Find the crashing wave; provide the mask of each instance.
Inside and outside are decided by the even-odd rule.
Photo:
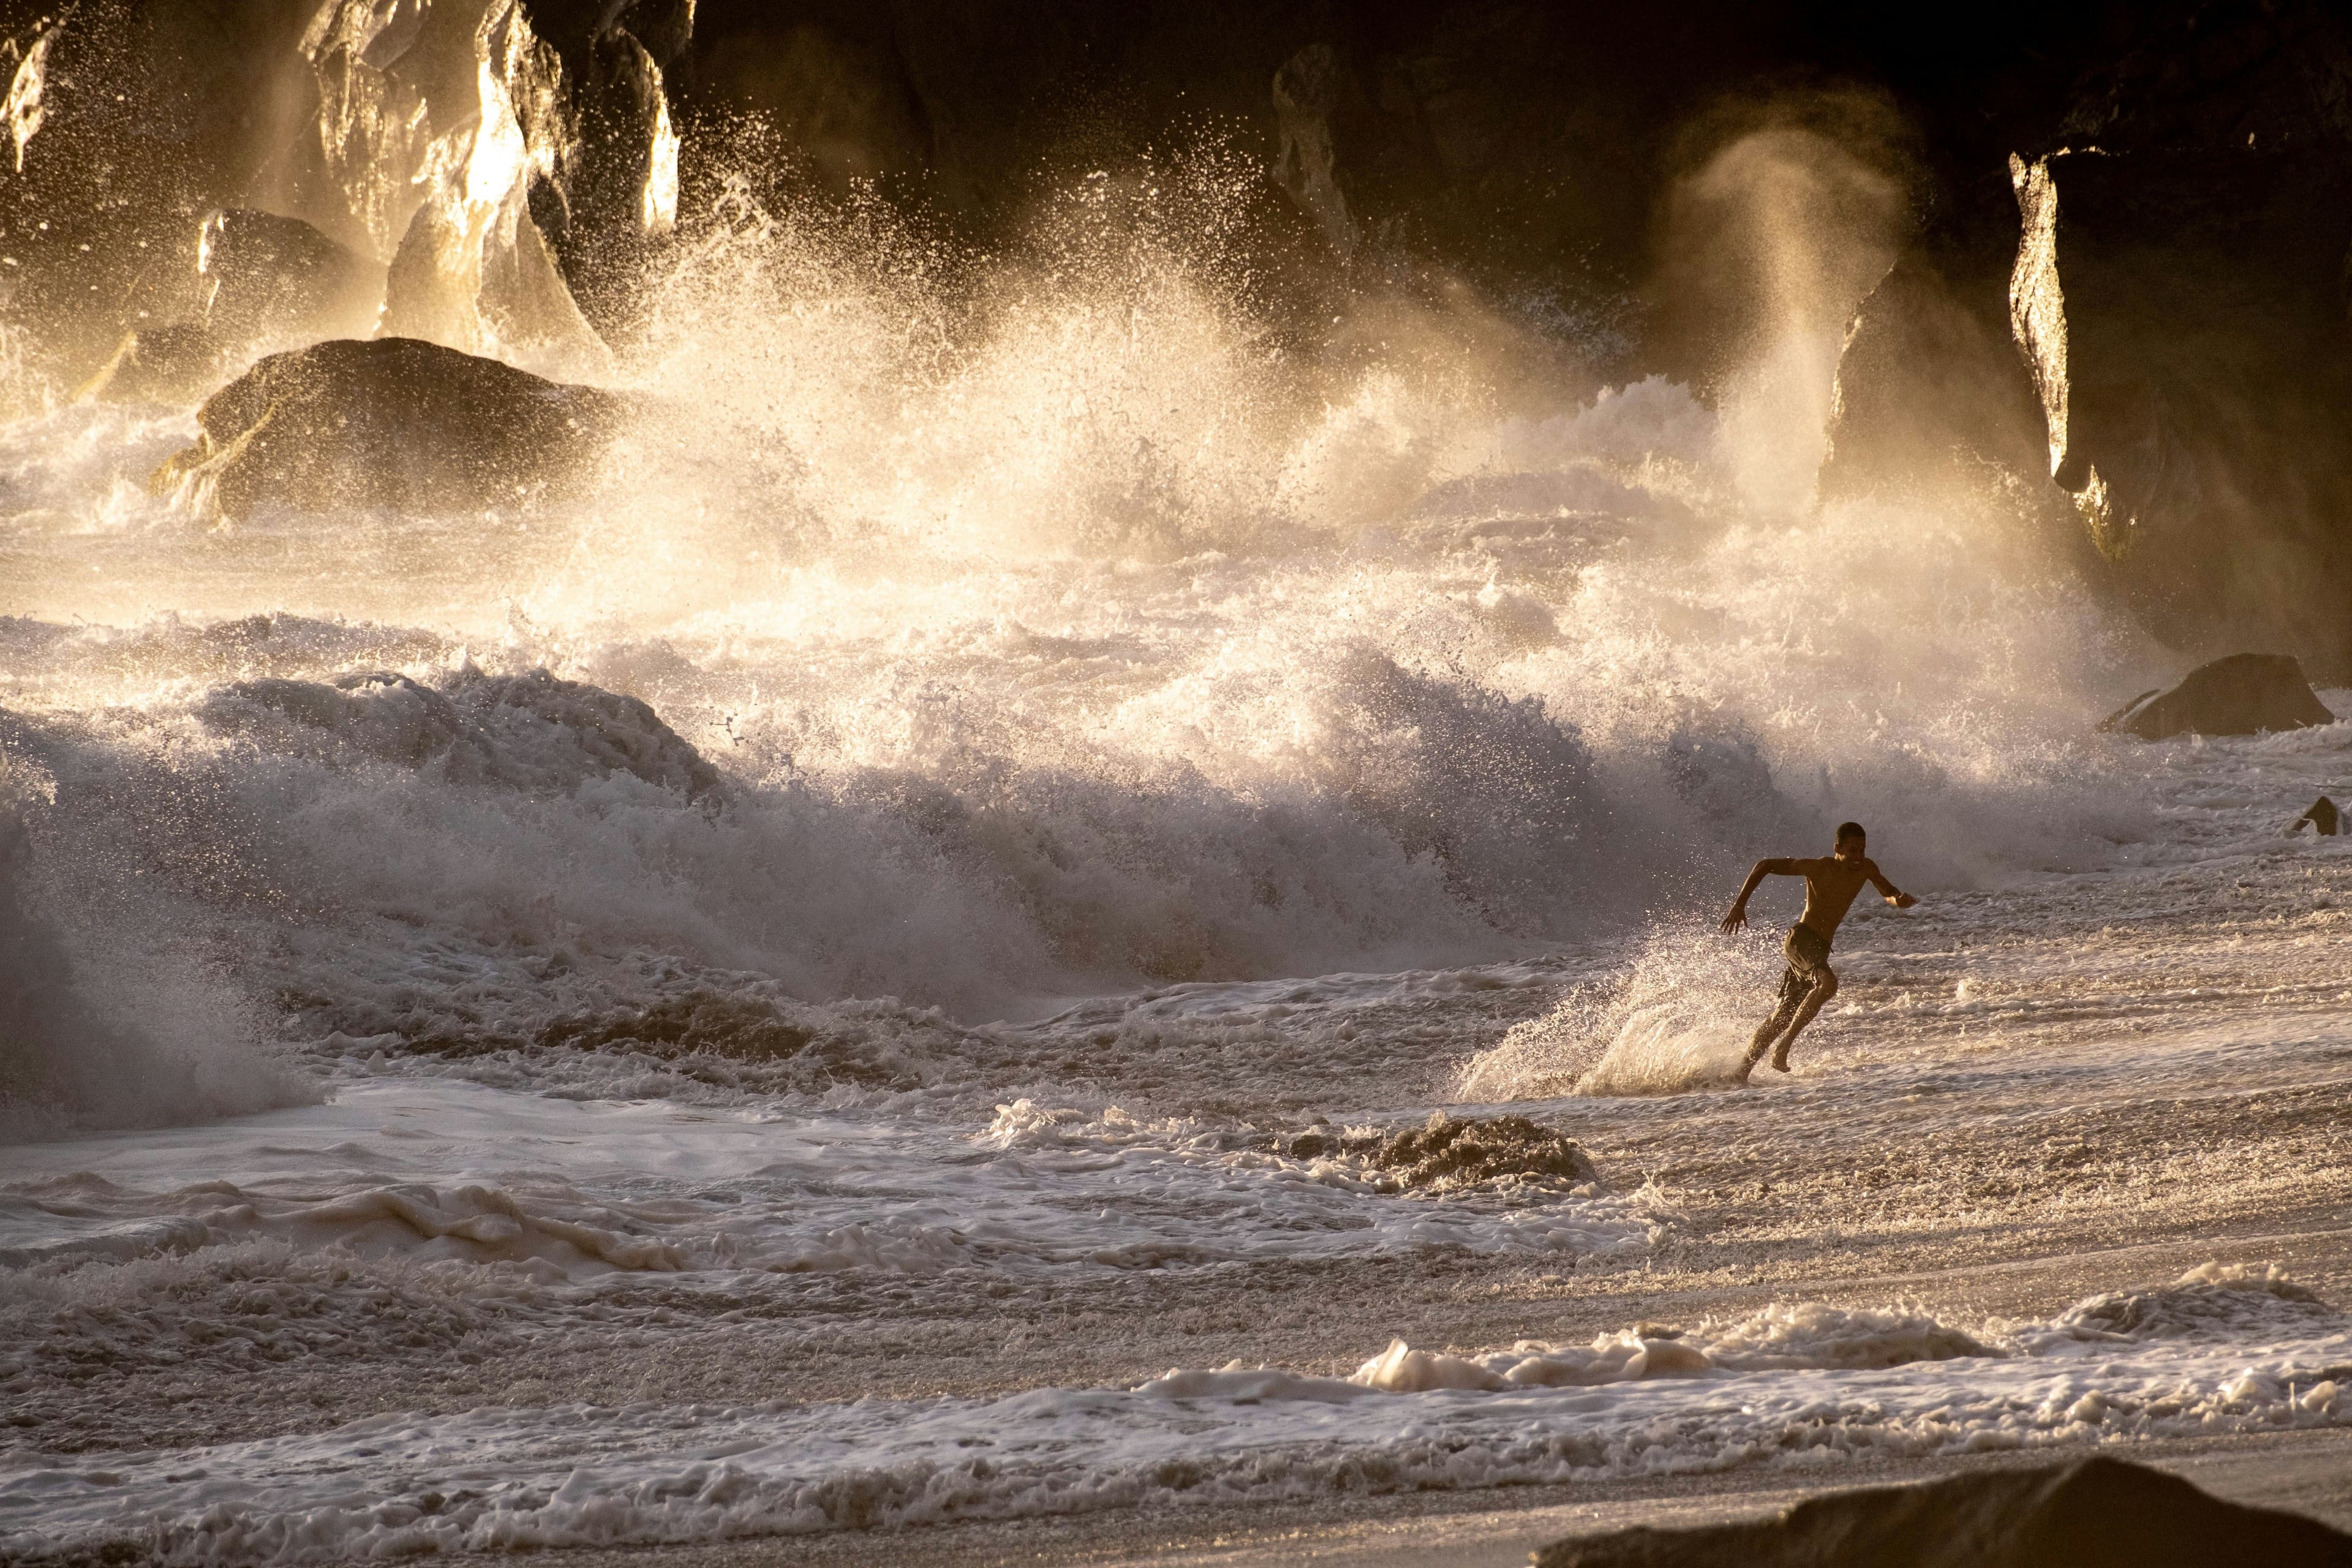
[[[235,682],[212,693],[195,710],[206,727],[276,749],[334,759],[361,757],[420,768],[429,766],[452,782],[566,794],[588,780],[625,773],[697,800],[719,789],[719,772],[642,700],[535,669],[513,676],[488,676],[469,668],[438,689],[393,672],[354,672],[324,683],[278,678]]]
[[[33,844],[23,816],[38,800],[33,769],[0,754],[0,1136],[23,1137],[78,1128],[159,1125],[314,1101],[317,1092],[262,1057],[235,1017],[222,1017],[215,997],[180,993],[175,1012],[126,1016],[121,1004],[131,998],[118,976],[107,975],[93,988],[91,954],[76,955],[67,934],[41,913],[34,886]]]

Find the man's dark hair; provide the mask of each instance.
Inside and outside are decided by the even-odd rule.
[[[1836,830],[1836,840],[1841,843],[1849,837],[1866,838],[1866,831],[1858,822],[1848,821],[1840,824]]]

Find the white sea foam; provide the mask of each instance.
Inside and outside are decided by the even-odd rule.
[[[1428,1247],[1574,1261],[1640,1255],[1667,1223],[1653,1194],[1517,1184],[1438,1199],[1410,1193],[1347,1158],[1289,1159],[1244,1130],[1181,1121],[1005,1104],[987,1131],[961,1138],[929,1121],[552,1100],[528,1102],[459,1080],[431,1078],[349,1085],[335,1104],[188,1131],[164,1142],[129,1136],[20,1152],[0,1193],[0,1267],[47,1268],[268,1240],[352,1258],[533,1265],[551,1279],[590,1280],[614,1270],[776,1273],[876,1268],[919,1276],[951,1270],[1143,1269],[1265,1259],[1364,1258]]]
[[[1391,1348],[1349,1381],[1270,1370],[1172,1371],[1131,1391],[1045,1388],[992,1400],[866,1401],[851,1406],[586,1406],[373,1418],[310,1435],[149,1456],[87,1454],[69,1463],[0,1461],[1,1546],[23,1555],[131,1546],[181,1562],[229,1564],[320,1562],[397,1552],[679,1541],[1160,1506],[1712,1471],[1759,1465],[1813,1472],[1858,1458],[2074,1447],[2160,1436],[2294,1430],[2352,1420],[2339,1383],[2352,1343],[2340,1314],[2238,1312],[2252,1337],[2201,1342],[2081,1330],[2074,1319],[1969,1332],[1911,1313],[1799,1307],[1696,1330],[1630,1331],[1574,1352],[1528,1346],[1477,1361]],[[2247,1302],[2303,1307],[2272,1285],[2216,1284],[2208,1274],[2165,1291],[2232,1289]]]

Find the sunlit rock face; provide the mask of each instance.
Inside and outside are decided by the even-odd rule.
[[[2167,636],[2190,646],[2257,636],[2315,658],[2324,678],[2340,678],[2352,647],[2341,605],[2352,585],[2352,439],[2342,416],[2352,391],[2352,325],[2346,315],[2345,267],[2352,253],[2352,117],[2342,109],[2352,75],[2352,26],[2318,8],[2287,8],[2226,26],[2161,31],[2085,84],[2041,154],[2011,160],[2022,234],[2011,289],[2012,325],[2035,382],[2048,438],[2050,471],[2122,589]]]
[[[316,187],[340,198],[339,220],[389,264],[384,330],[497,356],[555,374],[592,374],[604,367],[604,345],[589,313],[609,320],[613,268],[641,259],[646,242],[667,234],[676,220],[677,149],[659,60],[628,28],[640,12],[667,51],[679,26],[671,6],[532,5],[521,0],[440,0],[419,6],[391,0],[331,0],[314,14],[299,46],[316,80],[316,146],[299,140],[289,155],[297,164],[314,160]]]
[[[2344,158],[2323,152],[2149,152],[2054,154],[2028,174],[2045,189],[2047,269],[2037,280],[2035,348],[2053,475],[2129,595],[2184,640],[2252,627],[2336,666],[2348,651],[2339,605],[2352,579],[2352,540],[2342,525],[2352,500],[2352,449],[2341,416],[2352,390],[2352,337],[2344,316],[2341,274],[2352,230],[2344,215],[2352,186]]]
[[[267,349],[383,327],[564,377],[610,372],[602,331],[616,319],[621,280],[657,253],[677,220],[678,145],[664,69],[683,45],[692,6],[649,0],[617,5],[561,0],[358,0],[214,5],[193,0],[95,0],[36,20],[6,40],[0,218],[10,321],[37,340],[29,349],[49,383],[79,387],[117,354],[125,334],[196,321],[215,331],[230,373],[258,331]],[[222,266],[254,279],[253,256],[267,249],[274,281],[222,291]],[[270,295],[308,279],[331,297],[291,301]]]

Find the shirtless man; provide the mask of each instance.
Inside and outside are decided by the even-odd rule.
[[[1839,989],[1838,979],[1827,962],[1835,931],[1866,881],[1896,909],[1911,909],[1918,900],[1896,889],[1865,855],[1866,837],[1861,825],[1849,821],[1839,826],[1833,857],[1810,858],[1770,858],[1758,861],[1720,925],[1727,934],[1747,925],[1747,901],[1768,875],[1804,877],[1808,888],[1804,910],[1783,943],[1788,964],[1776,1010],[1755,1035],[1741,1072],[1742,1080],[1769,1048],[1773,1068],[1786,1073],[1790,1046]]]

